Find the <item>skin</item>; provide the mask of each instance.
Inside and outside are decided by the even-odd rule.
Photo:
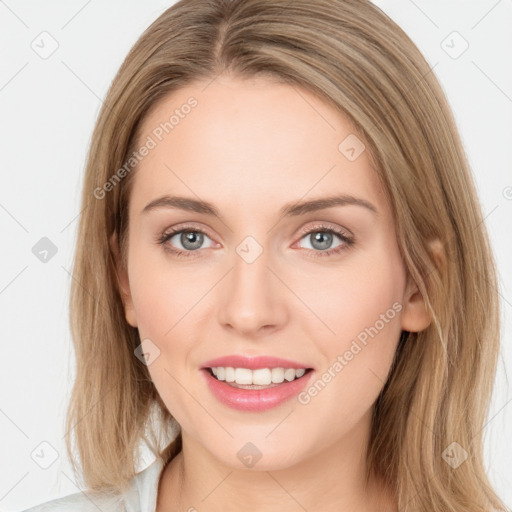
[[[167,95],[142,123],[141,142],[192,95],[199,103],[144,159],[137,168],[129,209],[129,245],[127,269],[117,262],[128,323],[139,329],[140,339],[150,338],[161,353],[148,367],[152,379],[167,408],[182,426],[183,450],[163,471],[159,485],[157,511],[197,510],[338,511],[398,510],[392,492],[376,479],[365,486],[365,454],[373,405],[385,383],[402,329],[414,332],[426,328],[431,320],[415,284],[409,281],[399,252],[391,209],[365,151],[352,162],[337,147],[354,130],[348,120],[319,98],[302,89],[264,79],[243,80],[224,75],[211,82],[196,83]],[[316,373],[311,382],[321,377],[359,334],[373,324],[397,302],[403,307],[307,405],[294,398],[266,412],[239,412],[220,403],[210,392],[198,370],[210,358],[233,354],[278,356],[307,363]],[[338,206],[286,219],[277,215],[283,204],[336,194],[350,194],[373,203],[379,214],[356,205]],[[185,223],[207,232],[202,245],[188,258],[177,258],[155,241],[161,233]],[[164,208],[141,214],[145,205],[166,193],[210,201],[222,212],[223,220],[200,213]],[[325,250],[301,229],[322,231],[319,222],[353,235],[355,243],[338,254],[315,258],[316,254],[345,244],[336,234]],[[253,263],[247,263],[235,250],[250,234],[264,251]],[[252,468],[245,467],[236,454],[250,440],[263,455]],[[165,244],[185,251],[178,234]]]

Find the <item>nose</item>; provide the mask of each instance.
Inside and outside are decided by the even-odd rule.
[[[219,315],[219,320],[223,326],[244,336],[256,338],[262,335],[268,335],[271,331],[281,329],[287,320],[286,298],[283,294],[287,291],[275,274],[276,270],[269,267],[270,262],[265,250],[253,261],[249,258],[235,254],[233,268],[226,278],[221,293]]]

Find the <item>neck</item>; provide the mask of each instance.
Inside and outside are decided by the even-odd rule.
[[[369,430],[369,421],[364,429],[360,424],[337,444],[301,460],[299,464],[278,470],[236,469],[226,466],[208,452],[205,447],[183,433],[183,448],[165,468],[160,483],[158,494],[157,512],[167,512],[207,510],[211,512],[223,512],[227,509],[241,511],[264,510],[270,512],[295,512],[301,509],[310,512],[350,511],[355,512],[395,512],[397,508],[391,490],[379,479],[373,478],[370,482],[366,482],[366,443]]]

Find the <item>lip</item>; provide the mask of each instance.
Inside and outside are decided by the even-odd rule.
[[[283,368],[308,369],[312,368],[309,365],[294,361],[271,356],[260,356],[250,357],[239,355],[231,355],[209,360],[203,364],[203,368],[222,367],[245,368],[253,370],[263,368],[274,368],[281,367]]]
[[[307,386],[315,372],[312,368],[301,377],[290,382],[286,381],[282,383],[266,389],[246,389],[233,387],[224,381],[220,381],[215,378],[209,368],[201,368],[200,373],[204,376],[208,388],[217,400],[228,407],[242,411],[262,412],[277,407],[297,395]]]

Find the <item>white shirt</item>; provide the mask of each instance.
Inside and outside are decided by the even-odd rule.
[[[144,470],[136,474],[127,487],[126,491],[121,494],[109,495],[102,493],[90,493],[80,492],[46,502],[26,510],[22,512],[97,512],[101,509],[101,512],[155,512],[156,506],[159,478],[164,466],[163,459],[158,458]]]

